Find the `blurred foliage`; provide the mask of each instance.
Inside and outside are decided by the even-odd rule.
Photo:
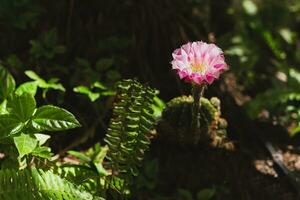
[[[244,94],[251,95],[252,99],[246,106],[246,110],[252,118],[259,118],[262,116],[266,120],[285,126],[292,135],[299,132],[299,110],[299,83],[300,41],[298,37],[297,26],[300,21],[299,11],[300,5],[300,1],[264,1],[245,0],[236,2],[228,12],[237,19],[234,34],[226,36],[229,40],[229,48],[225,51],[229,58],[234,72],[240,85],[242,85]]]

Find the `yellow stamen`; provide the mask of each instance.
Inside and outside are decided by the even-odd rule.
[[[191,64],[192,72],[196,73],[200,73],[204,72],[205,68],[205,65],[202,63],[193,63]]]

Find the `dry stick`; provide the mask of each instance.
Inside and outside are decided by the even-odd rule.
[[[283,175],[287,177],[289,184],[294,188],[298,195],[296,200],[300,200],[300,182],[299,178],[295,177],[292,173],[286,166],[283,162],[282,159],[282,158],[277,149],[273,144],[263,137],[262,136],[263,134],[258,128],[251,126],[252,129],[256,129],[256,131],[254,133],[259,140],[264,146],[267,151],[271,156],[274,163],[278,168]]]
[[[205,85],[193,85],[192,88],[192,92],[194,101],[192,107],[192,118],[191,127],[192,137],[194,140],[194,144],[197,145],[200,138],[200,129],[201,125],[200,122],[200,118],[201,98],[203,95],[205,87]]]
[[[300,198],[300,182],[299,178],[292,174],[292,173],[286,166],[283,162],[282,160],[282,156],[275,148],[272,144],[271,142],[262,140],[266,148],[271,155],[274,162],[280,169],[285,176],[287,176],[288,180],[290,183],[294,188],[297,191],[298,195],[297,199],[299,200]]]

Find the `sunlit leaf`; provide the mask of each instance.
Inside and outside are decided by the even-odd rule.
[[[87,95],[92,102],[96,101],[100,96],[100,94],[99,93],[95,93],[91,91],[88,87],[84,86],[77,86],[79,87],[75,87],[73,90],[74,92]]]
[[[8,114],[7,110],[6,109],[7,101],[5,100],[1,103],[0,104],[0,115],[7,114]]]
[[[51,148],[43,146],[42,147],[38,147],[34,149],[31,153],[33,156],[36,156],[47,159],[52,158],[50,157],[54,154],[52,153],[51,152]]]
[[[10,113],[16,116],[17,116],[18,119],[23,122],[27,121],[33,114],[36,107],[36,103],[34,97],[29,93],[24,93],[21,95],[12,95],[8,100],[7,104],[7,108],[8,108]]]
[[[38,134],[34,134],[34,135],[38,141],[39,145],[40,146],[46,143],[46,141],[50,139],[50,136],[49,135],[37,133]]]
[[[30,78],[35,81],[36,85],[41,88],[46,89],[50,89],[59,90],[64,92],[65,90],[65,89],[61,83],[56,83],[60,80],[56,78],[53,78],[48,81],[48,82],[42,78],[33,71],[27,70],[29,71],[25,71],[25,74]]]
[[[75,128],[80,126],[80,124],[76,119],[73,114],[72,114],[66,110],[61,108],[49,105],[47,105],[41,107],[37,109],[33,117],[32,118],[31,124],[33,128],[34,128],[38,131],[60,131]]]
[[[32,136],[31,136],[28,134],[21,133],[20,135],[13,138],[14,140],[14,142],[19,153],[20,157],[24,157],[23,156],[31,153],[36,147],[38,143],[38,140]]]
[[[0,115],[0,138],[3,138],[17,133],[21,131],[24,125],[24,124],[17,119],[14,115],[7,114],[5,115]]]
[[[92,161],[91,158],[90,158],[84,154],[80,152],[74,151],[68,151],[69,154],[74,156],[79,159],[83,162],[88,163]]]
[[[97,81],[98,82],[96,82],[92,85],[97,88],[105,90],[106,88],[107,90],[107,87],[101,83]]]
[[[29,81],[31,82],[26,82],[22,84],[16,89],[15,93],[18,95],[22,95],[24,93],[29,93],[33,96],[35,96],[37,91],[38,83],[35,81]]]

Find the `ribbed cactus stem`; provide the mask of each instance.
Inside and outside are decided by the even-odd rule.
[[[194,140],[194,144],[197,144],[199,140],[200,136],[200,126],[201,128],[200,121],[200,114],[201,102],[200,100],[203,95],[205,89],[205,85],[193,85],[192,90],[193,98],[194,100],[192,108],[192,117],[191,128],[191,132],[193,135]]]

